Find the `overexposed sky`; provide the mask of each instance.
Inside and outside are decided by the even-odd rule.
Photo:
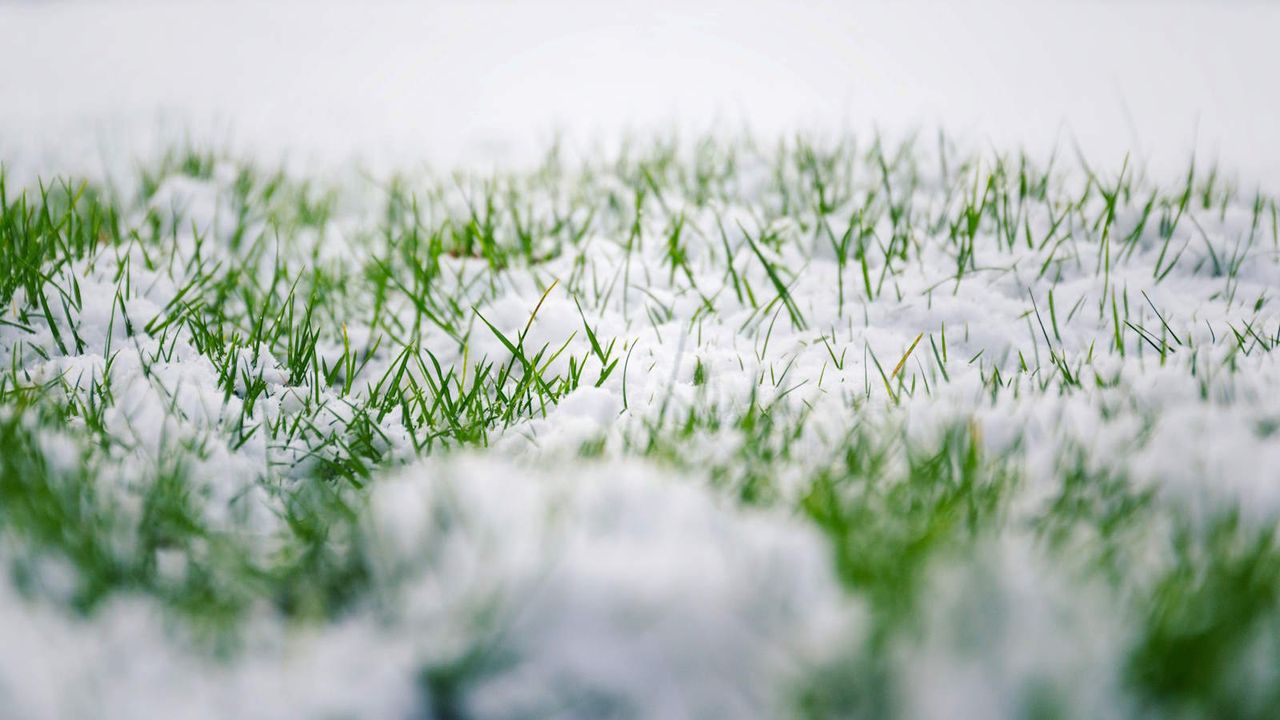
[[[891,133],[942,128],[971,143],[1046,152],[1055,140],[1077,140],[1093,161],[1117,163],[1127,149],[1146,159],[1155,173],[1180,171],[1195,148],[1202,159],[1216,158],[1245,182],[1280,189],[1280,42],[1280,5],[1236,3],[1019,3],[529,2],[321,2],[65,2],[0,5],[0,155],[12,166],[86,171],[105,158],[140,154],[188,133],[249,151],[324,163],[356,160],[374,166],[512,161],[560,131],[573,141],[613,140],[626,130],[747,128],[766,136],[799,130],[880,128]]]

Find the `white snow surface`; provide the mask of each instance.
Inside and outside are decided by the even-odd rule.
[[[1280,416],[1277,359],[1261,351],[1235,358],[1235,372],[1217,371],[1233,347],[1210,337],[1248,319],[1262,329],[1280,325],[1280,309],[1252,301],[1280,283],[1276,250],[1260,242],[1228,296],[1224,278],[1192,269],[1210,250],[1225,258],[1249,231],[1247,213],[1201,214],[1204,242],[1160,284],[1150,274],[1161,244],[1148,237],[1104,279],[1088,259],[1064,262],[1051,277],[1036,278],[1046,249],[978,247],[977,266],[1010,269],[966,278],[950,292],[924,292],[941,281],[953,284],[952,260],[940,253],[894,270],[895,289],[871,303],[857,295],[837,303],[837,262],[797,241],[783,245],[783,264],[805,269],[791,293],[808,327],[728,304],[687,330],[700,304],[658,272],[587,319],[603,338],[622,337],[633,350],[628,368],[501,435],[486,454],[422,460],[375,482],[365,516],[376,590],[348,616],[328,626],[293,629],[264,608],[250,624],[248,649],[224,662],[182,649],[182,637],[145,598],[121,597],[86,621],[4,592],[7,643],[0,653],[0,690],[23,717],[142,716],[179,707],[194,717],[403,716],[433,701],[421,670],[479,661],[453,701],[481,717],[591,717],[613,712],[642,717],[773,717],[795,687],[860,643],[858,606],[834,579],[830,549],[810,525],[781,511],[745,511],[712,488],[703,474],[631,460],[583,461],[576,456],[584,442],[604,438],[610,448],[667,413],[695,406],[741,412],[752,394],[812,410],[776,480],[783,497],[795,501],[795,482],[839,454],[846,430],[860,424],[906,434],[919,443],[966,422],[993,457],[1012,452],[1026,473],[1010,512],[1032,516],[1057,487],[1055,469],[1075,453],[1195,516],[1238,509],[1249,522],[1272,523],[1280,512],[1280,492],[1268,470],[1280,456],[1280,437],[1260,429]],[[1123,714],[1124,696],[1116,689],[1122,633],[1093,617],[1094,595],[1032,551],[1031,538],[1005,536],[976,575],[938,568],[925,643],[895,648],[907,709],[919,716],[945,717],[956,706],[984,715],[1015,715],[1018,689],[1031,680],[1077,699],[1077,710]],[[277,502],[258,485],[272,463],[305,457],[307,445],[269,446],[261,437],[234,449],[218,439],[241,412],[237,396],[224,401],[209,363],[180,331],[169,361],[140,370],[159,342],[142,332],[130,339],[103,304],[88,303],[72,320],[88,349],[60,353],[46,324],[0,326],[0,362],[24,364],[36,383],[59,375],[75,387],[103,378],[103,346],[117,348],[109,380],[122,399],[107,415],[107,431],[135,442],[100,479],[129,508],[138,482],[175,442],[213,440],[191,476],[209,524],[269,535],[279,525]],[[1111,336],[1113,320],[1095,301],[1113,286],[1146,291],[1186,346],[1166,359],[1130,336],[1126,356],[1100,351],[1091,368],[1120,381],[1064,393],[1031,389],[990,400],[982,378],[991,367],[1016,368],[1019,351],[1044,368],[1046,347],[1030,313],[1054,288],[1060,313],[1083,299],[1084,309],[1062,324],[1058,350],[1078,359]],[[179,258],[201,233],[225,242],[233,173],[220,169],[208,180],[169,178],[151,203],[191,222],[176,239]],[[892,404],[875,382],[869,352],[896,359],[920,332],[940,334],[946,324],[951,380]],[[486,318],[510,334],[525,324],[544,291],[530,276],[512,271],[506,292],[485,307]],[[531,327],[529,346],[558,345],[581,327],[575,304],[562,289],[552,289]],[[127,312],[141,328],[174,298],[178,283],[137,263]],[[296,412],[297,392],[274,357],[257,359],[268,391],[254,412],[259,422]],[[115,250],[65,269],[87,298],[114,294]],[[721,465],[738,450],[733,437],[701,434],[682,448],[693,468]],[[717,240],[691,233],[689,254],[702,284],[723,281]],[[636,267],[661,268],[667,249],[654,225],[636,249]],[[599,237],[582,249],[588,265],[616,266],[617,245]],[[394,413],[383,423],[393,460],[413,456]],[[539,265],[545,277],[568,277],[577,256],[567,253]],[[476,334],[471,360],[507,355],[497,340]],[[976,623],[988,651],[979,655],[951,634]],[[643,307],[669,302],[674,317],[658,325],[640,319]],[[990,592],[1014,611],[1002,614],[969,606]],[[758,288],[768,284],[755,260],[737,267]],[[912,373],[928,376],[935,362],[919,350]],[[738,259],[749,257],[740,229],[728,239]],[[48,432],[49,453],[56,458],[67,437]],[[690,205],[690,227],[715,224]],[[385,356],[361,376],[368,383],[385,370]],[[587,355],[587,341],[578,334],[568,354]],[[457,348],[443,343],[443,360],[461,363]],[[694,364],[704,365],[705,386],[694,386]],[[1153,328],[1156,318],[1137,307],[1134,317]],[[1063,639],[1052,651],[1029,637]],[[787,383],[760,379],[788,371]],[[946,684],[927,679],[955,672]],[[1209,377],[1188,372],[1198,362]]]
[[[22,599],[6,581],[0,588],[6,642],[0,647],[0,694],[8,717],[161,718],[410,717],[436,705],[420,677],[423,668],[479,658],[478,671],[451,701],[476,717],[596,717],[620,712],[629,717],[770,717],[784,709],[776,704],[811,669],[836,657],[857,639],[858,613],[843,597],[816,532],[783,516],[735,511],[702,487],[633,461],[555,470],[532,470],[488,457],[462,456],[445,462],[425,461],[397,473],[375,489],[366,530],[375,538],[376,592],[386,603],[321,628],[288,629],[264,614],[248,624],[248,645],[230,664],[188,653],[152,606],[142,598],[120,597],[88,622]]]
[[[1036,277],[1041,251],[977,258],[1012,270],[964,280],[953,293],[922,296],[955,267],[943,254],[898,270],[899,297],[838,307],[836,262],[822,253],[781,259],[806,273],[792,291],[810,329],[778,321],[766,351],[740,333],[749,308],[732,308],[702,322],[697,338],[681,332],[699,305],[654,273],[647,291],[623,290],[635,314],[655,297],[673,308],[674,319],[654,329],[614,305],[589,318],[603,337],[623,337],[635,349],[629,373],[574,392],[548,413],[506,433],[490,453],[414,461],[375,484],[361,526],[376,540],[374,597],[331,626],[291,628],[265,608],[252,619],[249,646],[231,662],[192,653],[148,599],[122,596],[87,620],[23,598],[7,580],[0,587],[0,695],[12,717],[404,717],[433,702],[421,668],[476,659],[486,663],[459,699],[476,717],[770,717],[808,673],[836,662],[862,639],[861,610],[834,579],[830,549],[809,525],[781,510],[747,511],[729,503],[698,474],[634,460],[579,461],[579,447],[602,436],[614,444],[664,411],[700,403],[741,410],[761,374],[791,366],[792,405],[813,407],[788,473],[797,476],[832,453],[848,428],[872,416],[919,439],[971,421],[991,455],[1020,446],[1026,479],[1013,513],[1042,507],[1054,467],[1075,450],[1193,515],[1238,508],[1250,523],[1273,523],[1280,512],[1280,435],[1258,429],[1280,418],[1280,360],[1267,353],[1240,358],[1236,373],[1211,380],[1207,398],[1187,364],[1221,365],[1225,351],[1209,334],[1247,318],[1274,329],[1280,309],[1249,313],[1245,305],[1280,285],[1277,250],[1259,248],[1227,300],[1221,279],[1179,270],[1156,286],[1150,275],[1159,244],[1146,241],[1104,282],[1086,258],[1053,279]],[[515,165],[558,130],[584,147],[650,128],[750,127],[758,133],[879,127],[892,134],[940,124],[973,142],[1045,148],[1066,137],[1105,164],[1132,150],[1157,175],[1182,171],[1192,152],[1218,158],[1248,186],[1280,184],[1277,8],[1236,4],[1063,4],[781,7],[766,3],[602,7],[580,4],[324,4],[70,3],[0,5],[0,66],[21,70],[0,74],[0,155],[19,179],[64,170],[113,177],[189,133],[257,157],[287,157],[311,168]],[[930,642],[898,649],[907,707],[918,717],[1013,715],[1008,698],[1029,677],[1076,695],[1087,712],[1124,714],[1115,680],[1123,631],[1095,610],[1093,590],[1058,576],[1017,537],[997,541],[979,574],[995,608],[977,606],[961,575],[931,574]],[[138,441],[113,474],[125,502],[130,479],[176,442],[213,436],[241,411],[217,389],[211,366],[181,337],[173,360],[144,378],[139,357],[156,349],[109,326],[112,308],[101,302],[74,318],[90,352],[58,354],[49,329],[0,326],[0,365],[33,344],[51,356],[28,367],[33,379],[101,380],[109,331],[120,347],[110,379],[124,401],[108,415],[109,432]],[[1137,342],[1128,356],[1099,359],[1120,381],[1107,387],[986,401],[977,354],[1006,367],[1041,346],[1028,312],[1054,287],[1060,310],[1084,297],[1086,310],[1062,329],[1060,349],[1076,358],[1111,334],[1111,320],[1095,310],[1108,286],[1146,291],[1183,339],[1198,346],[1166,364]],[[307,451],[254,441],[233,450],[219,443],[193,474],[211,523],[270,534],[279,508],[255,485],[269,463]],[[951,382],[891,406],[882,395],[855,413],[847,399],[865,393],[869,347],[882,359],[899,357],[919,332],[938,333],[945,324],[954,357]],[[205,181],[171,177],[151,202],[217,234],[230,175]],[[530,345],[557,344],[581,328],[572,298],[553,291],[532,327]],[[519,277],[485,313],[502,330],[521,328],[544,288]],[[179,291],[170,278],[138,269],[127,311],[144,325]],[[287,415],[298,400],[276,358],[258,358],[270,389],[256,417]],[[1250,227],[1242,209],[1203,219],[1207,245],[1226,257]],[[71,268],[86,297],[114,294],[110,261]],[[724,272],[713,242],[691,244],[690,255],[714,285]],[[736,450],[720,437],[701,437],[690,453],[712,464]],[[335,262],[344,256],[342,217],[318,244]],[[948,631],[983,633],[990,653],[974,658]],[[601,240],[588,251],[602,267],[618,262],[618,246]],[[411,454],[393,415],[384,427],[400,460]],[[496,338],[477,337],[472,358],[504,353]],[[666,251],[655,239],[637,251],[655,268]],[[572,257],[549,260],[546,276],[568,276]],[[50,433],[48,457],[65,456],[70,439]],[[707,387],[693,387],[694,364],[706,366]],[[1184,263],[1208,257],[1198,238]],[[843,371],[828,366],[830,352],[849,357]],[[762,269],[742,270],[767,288]]]
[[[295,640],[278,627],[265,633],[264,648],[216,672],[170,648],[157,630],[132,630],[148,616],[145,602],[124,601],[90,624],[35,611],[40,621],[20,631],[47,633],[54,641],[40,657],[51,667],[10,657],[7,668],[45,678],[80,677],[100,695],[89,707],[138,716],[141,687],[181,688],[208,697],[191,711],[275,714],[353,708],[356,714],[386,714],[415,698],[411,669],[479,651],[490,636],[514,661],[480,680],[473,702],[483,717],[593,713],[603,708],[639,708],[654,718],[731,709],[734,716],[766,715],[785,670],[830,647],[843,610],[824,546],[795,522],[726,510],[697,477],[629,464],[598,467],[554,459],[601,435],[617,438],[673,407],[699,403],[740,409],[762,373],[793,367],[793,401],[816,408],[798,441],[797,472],[838,450],[842,430],[879,412],[905,421],[912,436],[922,439],[958,420],[975,419],[992,453],[1022,442],[1031,484],[1021,502],[1030,509],[1038,502],[1037,485],[1073,447],[1190,508],[1237,507],[1263,523],[1280,511],[1280,493],[1261,468],[1280,451],[1276,437],[1254,430],[1261,422],[1280,416],[1275,357],[1261,353],[1241,358],[1238,372],[1217,380],[1206,402],[1183,354],[1168,367],[1137,343],[1129,356],[1100,359],[1124,380],[1111,387],[986,402],[979,364],[952,363],[952,381],[892,409],[883,398],[855,412],[848,399],[866,389],[866,347],[892,359],[919,333],[951,328],[951,354],[1005,364],[1040,343],[1026,313],[1051,282],[1013,272],[962,282],[953,292],[925,300],[924,289],[949,276],[945,258],[900,269],[894,279],[903,298],[837,306],[836,264],[817,253],[793,295],[812,328],[830,328],[833,349],[784,319],[773,326],[767,351],[739,329],[744,320],[763,325],[746,307],[706,319],[693,339],[680,328],[699,304],[668,295],[677,317],[660,327],[629,322],[620,301],[592,319],[603,337],[626,337],[634,346],[627,413],[619,419],[622,372],[600,388],[582,388],[548,414],[507,435],[498,448],[554,468],[528,471],[499,460],[476,458],[421,463],[376,486],[369,522],[388,550],[373,554],[388,593],[403,593],[388,630],[363,617]],[[207,361],[181,338],[172,359],[143,377],[138,356],[155,351],[156,340],[143,336],[128,341],[118,322],[112,331],[119,350],[110,380],[124,400],[108,416],[108,431],[137,442],[116,473],[125,503],[134,477],[177,439],[207,437],[240,413],[236,398],[223,402]],[[1152,285],[1149,271],[1159,244],[1146,241],[1109,282],[1145,289],[1207,366],[1227,349],[1209,343],[1210,325],[1240,318],[1242,304],[1221,297],[1222,278],[1178,270],[1166,284]],[[216,525],[237,522],[227,511],[239,506],[265,535],[274,521],[271,498],[251,493],[273,454],[305,453],[254,441],[233,451],[220,443],[192,477],[206,484],[203,507]],[[21,347],[40,346],[51,358],[29,366],[34,382],[62,375],[75,385],[101,377],[111,311],[93,302],[74,320],[88,353],[59,354],[48,328],[0,327],[4,363],[32,358]],[[233,174],[219,171],[210,182],[177,177],[163,184],[151,206],[173,208],[193,224],[179,242],[218,228]],[[127,311],[142,326],[171,300],[178,288],[165,274],[137,270]],[[572,301],[560,291],[549,296],[532,329],[529,345],[558,344],[579,326]],[[511,332],[523,325],[542,292],[527,279],[513,278],[510,292],[485,310],[496,325]],[[1062,348],[1074,357],[1111,332],[1111,317],[1090,308],[1063,326]],[[1105,280],[1086,267],[1067,264],[1056,281],[1060,307],[1103,293]],[[1239,279],[1236,296],[1251,299],[1280,283],[1275,251],[1263,248]],[[66,696],[39,683],[11,679],[5,685],[36,715],[61,715]],[[259,417],[290,412],[287,376],[267,354],[259,360],[270,390]],[[111,256],[70,269],[87,298],[113,293]],[[1203,220],[1223,257],[1247,228],[1229,216]],[[368,671],[388,692],[354,691],[352,653],[376,662]],[[664,244],[650,241],[638,249],[644,266],[661,266]],[[259,705],[251,688],[283,687],[280,706]],[[471,351],[478,358],[505,353],[498,341],[479,337]],[[140,664],[105,661],[117,643],[140,645],[127,654]],[[572,258],[566,254],[541,268],[552,276],[569,274]],[[694,359],[707,367],[706,396],[694,394]],[[586,252],[608,263],[615,248],[600,241]],[[627,295],[634,314],[649,301],[638,287]],[[1266,307],[1255,323],[1274,328],[1278,311]],[[761,268],[742,267],[759,287],[767,283]],[[647,293],[662,296],[664,279],[655,273]],[[849,361],[838,371],[826,359],[848,351]],[[720,453],[714,438],[688,452]],[[714,263],[709,244],[690,253]],[[1038,254],[1027,249],[1027,267],[1039,268]],[[1007,264],[995,253],[981,267]],[[316,685],[327,693],[300,698]],[[764,395],[783,390],[765,382]],[[393,416],[386,433],[398,437]]]

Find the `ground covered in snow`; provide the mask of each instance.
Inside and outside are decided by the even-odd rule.
[[[603,154],[551,149],[533,168],[495,172],[302,175],[203,147],[180,147],[122,179],[9,181],[0,187],[0,700],[10,717],[1101,717],[1272,717],[1280,701],[1280,362],[1280,235],[1277,200],[1201,163],[1173,184],[1153,181],[1136,162],[1098,171],[1067,150],[1036,155],[964,149],[942,136],[899,142],[846,134],[813,140],[640,139]]]

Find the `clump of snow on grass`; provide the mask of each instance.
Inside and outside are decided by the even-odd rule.
[[[483,456],[419,463],[378,484],[364,523],[376,579],[373,599],[350,617],[319,627],[292,628],[262,612],[243,629],[244,646],[230,663],[189,650],[186,634],[144,598],[121,596],[87,620],[26,600],[7,582],[0,586],[0,609],[6,641],[0,648],[0,703],[21,717],[217,717],[397,717],[454,710],[487,718],[628,716],[650,718],[707,716],[773,717],[809,672],[857,643],[858,618],[832,574],[826,548],[815,531],[783,515],[737,512],[689,480],[634,461],[535,471]]]
[[[1122,689],[1122,662],[1129,637],[1129,618],[1114,614],[1103,587],[1046,562],[1024,535],[985,544],[975,560],[934,567],[925,595],[928,599],[920,635],[902,642],[893,652],[902,683],[896,690],[906,718],[1061,716],[1103,718],[1131,717],[1133,710]]]
[[[372,497],[376,563],[380,577],[399,594],[394,606],[404,628],[437,653],[434,665],[471,665],[473,676],[463,680],[467,706],[483,717],[599,716],[680,717],[726,714],[736,717],[766,717],[783,710],[786,694],[812,669],[857,641],[849,608],[835,580],[823,541],[807,527],[772,513],[742,513],[727,506],[702,485],[639,462],[616,462],[528,470],[500,461],[473,456],[448,463],[423,463],[380,483]]]

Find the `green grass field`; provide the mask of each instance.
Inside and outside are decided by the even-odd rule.
[[[942,136],[895,143],[851,135],[834,140],[644,140],[590,158],[552,148],[542,163],[517,173],[299,176],[203,148],[179,148],[115,186],[52,177],[30,187],[0,180],[0,601],[6,642],[0,652],[0,701],[19,717],[135,717],[186,704],[197,717],[949,717],[1274,717],[1280,705],[1280,363],[1278,201],[1211,166],[1189,161],[1184,181],[1162,186],[1126,160],[1096,170],[1069,150],[1043,156],[964,151]]]

